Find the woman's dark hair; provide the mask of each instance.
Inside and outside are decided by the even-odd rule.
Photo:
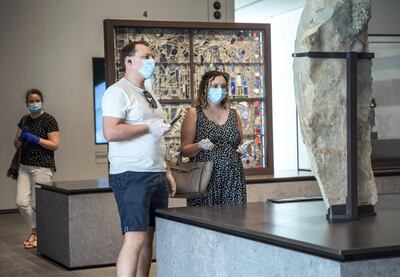
[[[28,104],[28,100],[29,96],[35,94],[39,96],[41,100],[42,103],[44,101],[44,97],[42,92],[40,90],[36,89],[31,89],[27,91],[25,95],[25,100],[26,104]]]
[[[208,89],[211,83],[216,77],[221,76],[225,79],[226,83],[226,88],[228,92],[228,88],[229,76],[227,73],[215,70],[213,71],[209,71],[205,73],[202,77],[197,94],[197,105],[203,108],[207,107],[208,99]],[[228,97],[225,97],[220,104],[222,107],[227,108],[228,104]]]
[[[120,51],[120,65],[123,67],[124,71],[126,70],[125,65],[125,57],[134,56],[136,51],[136,45],[141,44],[146,46],[149,47],[149,43],[143,40],[139,40],[141,41],[129,41]]]

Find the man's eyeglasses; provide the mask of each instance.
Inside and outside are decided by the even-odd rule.
[[[143,93],[144,96],[147,101],[151,106],[153,108],[157,108],[157,104],[154,98],[153,97],[148,91],[144,90]]]

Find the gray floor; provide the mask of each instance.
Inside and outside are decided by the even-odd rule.
[[[29,233],[29,229],[25,223],[22,217],[19,213],[13,213],[11,214],[0,214],[0,277],[16,277],[20,276],[27,277],[53,277],[64,276],[95,277],[116,276],[115,267],[107,267],[68,271],[61,266],[37,254],[36,250],[27,250],[23,248],[23,242],[27,237]],[[154,262],[151,268],[150,277],[156,277],[156,267]]]

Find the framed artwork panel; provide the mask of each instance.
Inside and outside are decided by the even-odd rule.
[[[237,109],[241,116],[244,129],[245,139],[252,142],[242,160],[246,174],[258,174],[273,173],[271,78],[270,29],[269,24],[253,24],[189,22],[142,21],[132,20],[112,20],[108,19],[104,21],[106,65],[106,81],[108,86],[122,78],[124,74],[119,58],[121,48],[130,41],[144,40],[148,42],[155,53],[156,67],[155,79],[146,80],[146,88],[152,90],[157,96],[165,112],[165,121],[168,122],[181,111],[184,116],[188,107],[195,106],[198,88],[202,75],[206,72],[212,70],[219,70],[229,74],[228,90],[231,107]],[[180,146],[180,129],[183,116],[166,137],[167,151],[167,157],[173,160],[176,156]]]

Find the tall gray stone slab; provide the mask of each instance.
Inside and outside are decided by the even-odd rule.
[[[310,158],[311,166],[319,185],[327,208],[346,203],[347,189],[347,125],[346,120],[347,78],[346,59],[333,59],[305,58],[294,58],[293,64],[296,101],[302,135]],[[326,52],[367,52],[367,25],[370,18],[370,0],[307,0],[299,25],[295,47],[295,53],[315,51]],[[358,205],[375,204],[377,200],[377,193],[370,160],[371,151],[369,117],[369,108],[372,97],[371,60],[358,60],[357,80],[358,92],[357,120],[358,132],[357,136],[358,144]]]

